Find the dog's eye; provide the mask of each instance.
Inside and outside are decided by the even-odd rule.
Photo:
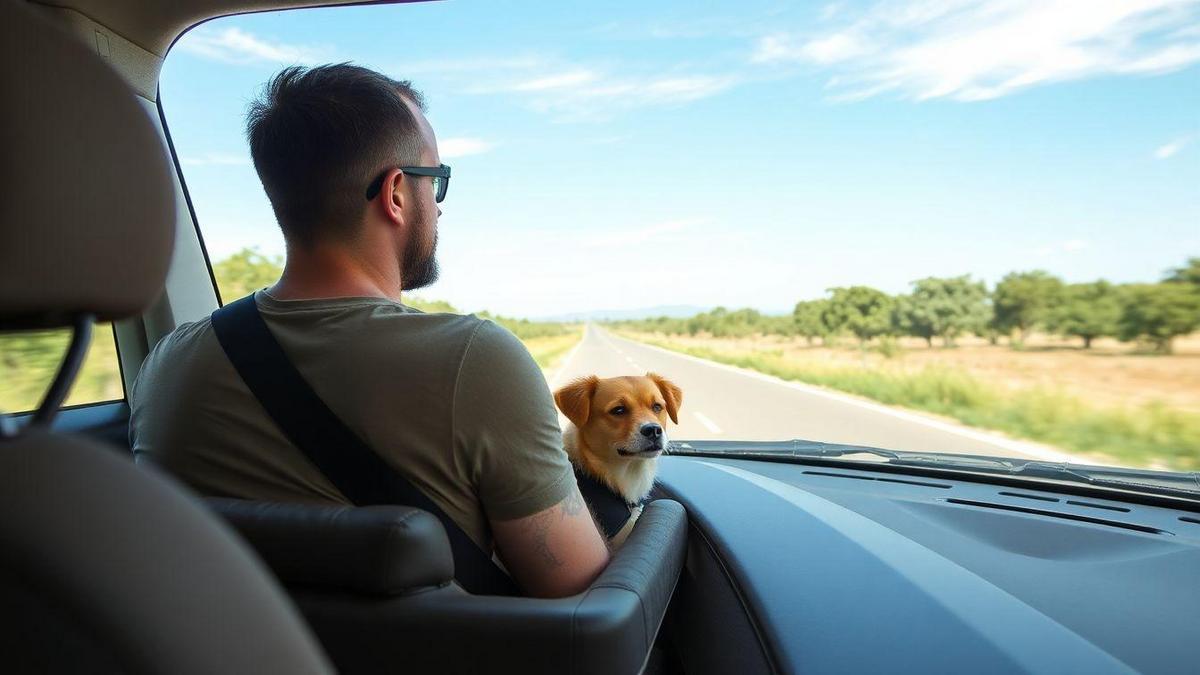
[[[663,406],[660,404],[657,403],[653,404],[652,409],[655,413],[661,412],[663,410]]]
[[[615,416],[619,416],[625,414],[626,410],[625,406],[617,406],[608,411]]]

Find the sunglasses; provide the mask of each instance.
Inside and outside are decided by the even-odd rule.
[[[436,203],[441,203],[445,198],[447,192],[451,169],[448,165],[442,164],[437,167],[399,167],[400,171],[405,174],[417,176],[431,176]],[[368,187],[365,196],[368,201],[373,200],[381,191],[384,178],[386,177],[387,171],[383,171]]]

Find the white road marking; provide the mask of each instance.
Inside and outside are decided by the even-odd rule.
[[[710,433],[717,434],[722,433],[720,427],[715,424],[711,419],[697,411],[693,411],[693,415],[703,426],[707,428]]]
[[[632,357],[626,356],[625,359],[628,363],[633,364],[635,363]]]
[[[979,441],[1046,461],[1092,465],[1104,465],[1093,459],[1084,460],[1046,446],[1002,437],[991,433],[958,426],[910,412],[855,398],[848,395],[833,392],[811,385],[787,381],[765,374],[709,360],[647,344],[619,338],[637,344],[642,347],[672,356],[736,373],[763,381],[892,416],[907,421]]]

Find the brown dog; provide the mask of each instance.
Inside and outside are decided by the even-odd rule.
[[[603,379],[593,376],[578,379],[556,391],[554,397],[558,407],[570,422],[564,432],[564,446],[580,477],[581,489],[589,477],[596,479],[623,500],[629,509],[629,517],[618,533],[608,533],[612,544],[619,545],[627,535],[654,483],[658,457],[669,444],[666,428],[667,418],[677,424],[683,394],[679,387],[659,375],[649,373],[644,376],[628,376]]]

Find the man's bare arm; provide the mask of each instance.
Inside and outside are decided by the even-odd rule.
[[[492,528],[501,559],[518,584],[532,597],[565,597],[585,590],[607,565],[609,558],[607,545],[577,487],[572,486],[571,491],[563,501],[545,510],[526,517],[505,521],[491,521]]]

